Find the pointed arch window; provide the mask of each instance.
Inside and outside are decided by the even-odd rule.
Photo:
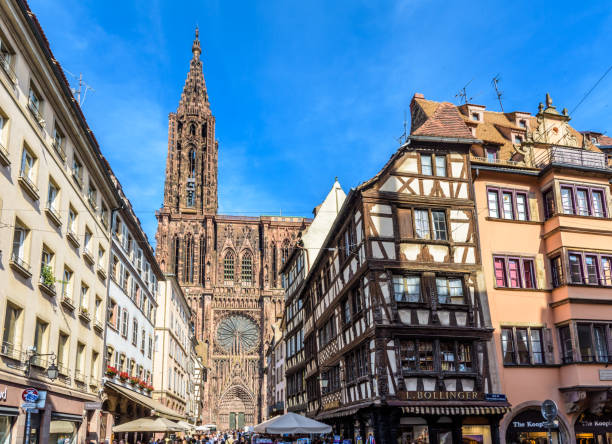
[[[271,266],[272,270],[272,287],[276,287],[277,277],[277,251],[275,243],[271,243],[272,257],[272,262]]]
[[[253,281],[253,268],[252,257],[250,252],[245,252],[242,258],[241,269],[241,280],[244,285],[251,285]]]
[[[231,251],[227,251],[226,255],[225,255],[223,263],[223,267],[224,281],[227,283],[232,283],[234,280],[234,266],[235,262],[234,253]]]
[[[206,140],[207,136],[207,122],[205,122],[202,124],[201,131],[201,135],[204,140]]]
[[[199,262],[200,267],[199,282],[202,285],[206,284],[205,283],[205,269],[206,263],[205,265],[206,249],[206,238],[203,234],[200,238],[200,264]]]
[[[289,244],[289,240],[287,239],[285,240],[284,240],[282,248],[282,264],[284,264],[287,260],[289,256],[289,250],[290,252]]]
[[[195,124],[193,122],[190,126],[190,135],[195,136],[196,130]]]
[[[190,234],[185,237],[184,254],[184,261],[183,278],[184,282],[189,283],[193,283],[194,272],[193,261],[193,238]]]
[[[194,148],[192,148],[189,152],[189,168],[190,176],[191,178],[195,177],[196,167],[196,153]]]
[[[179,265],[180,242],[177,236],[174,236],[172,243],[172,271],[175,277],[178,279]]]

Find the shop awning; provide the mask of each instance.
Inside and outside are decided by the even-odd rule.
[[[402,409],[404,413],[439,415],[461,415],[465,416],[480,415],[502,415],[511,410],[511,407],[507,406],[443,406],[404,406]]]
[[[320,420],[323,419],[335,418],[342,417],[351,416],[358,412],[361,409],[366,408],[372,405],[373,404],[370,402],[355,405],[349,407],[339,408],[330,411],[319,413],[321,414],[316,415],[316,419]]]
[[[52,420],[50,423],[49,434],[53,434],[72,435],[76,430],[75,423],[73,422],[57,420]]]
[[[112,382],[106,380],[105,387],[108,387],[136,403],[146,408],[151,409],[153,415],[157,415],[177,421],[186,419],[173,410],[165,406],[158,401],[128,389]]]

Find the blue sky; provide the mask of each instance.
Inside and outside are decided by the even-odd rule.
[[[608,1],[539,3],[527,2],[466,1],[458,2],[414,0],[388,1],[269,0],[265,1],[162,1],[28,0],[47,35],[55,55],[65,69],[83,77],[93,87],[84,104],[85,115],[153,243],[156,226],[154,211],[161,206],[167,145],[167,117],[177,106],[188,68],[195,25],[199,25],[205,75],[219,142],[219,202],[221,214],[277,214],[311,216],[311,210],[324,198],[336,175],[346,191],[374,175],[398,147],[397,137],[401,135],[404,115],[415,91],[432,100],[456,101],[455,94],[469,81],[468,95],[491,110],[500,109],[490,80],[499,73],[505,110],[537,111],[537,105],[549,91],[557,107],[571,110],[609,67],[612,42],[612,6]],[[612,72],[574,113],[572,123],[577,128],[612,132]]]

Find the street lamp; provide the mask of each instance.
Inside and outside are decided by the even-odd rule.
[[[50,353],[42,354],[37,353],[34,351],[30,351],[29,355],[25,364],[25,372],[27,377],[31,376],[30,375],[31,367],[33,363],[33,359],[37,357],[47,356],[51,356],[51,363],[46,370],[46,374],[49,379],[53,381],[58,378],[59,373],[59,369],[55,364],[56,356],[54,352]]]

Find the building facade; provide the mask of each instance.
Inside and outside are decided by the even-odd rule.
[[[285,404],[285,344],[283,338],[283,334],[282,319],[272,325],[273,333],[271,341],[267,346],[266,357],[266,366],[265,366],[267,390],[265,399],[267,403],[265,420],[286,413]]]
[[[0,390],[6,394],[0,402],[0,435],[4,442],[19,443],[24,442],[26,414],[20,407],[24,388],[36,388],[46,400],[31,415],[31,442],[42,443],[67,438],[80,440],[98,439],[101,414],[97,401],[100,396],[104,351],[104,334],[110,241],[110,209],[116,207],[120,200],[107,170],[108,166],[57,62],[35,16],[24,1],[4,1],[0,6],[0,226],[0,324],[2,328],[2,344],[0,350]],[[46,377],[53,364],[60,373],[54,381]]]
[[[105,426],[105,437],[110,442],[113,426],[144,416],[149,416],[156,406],[152,401],[153,377],[154,330],[157,305],[158,281],[164,279],[146,235],[119,183],[114,179],[123,203],[112,213],[112,234],[109,273],[110,279],[108,292],[104,365],[103,422]]]
[[[466,124],[480,142],[472,147],[472,169],[480,234],[482,258],[503,392],[508,395],[513,410],[502,419],[500,432],[507,442],[524,442],[547,438],[539,408],[544,399],[553,399],[559,407],[557,426],[553,433],[553,442],[609,442],[612,437],[612,380],[608,366],[612,352],[612,298],[610,290],[612,283],[612,233],[610,229],[610,182],[612,175],[604,150],[611,139],[596,133],[582,134],[572,128],[567,110],[558,111],[548,94],[535,115],[520,112],[504,113],[488,111],[482,106],[468,104],[458,108]]]
[[[175,413],[175,419],[186,420],[187,404],[189,395],[188,390],[191,366],[191,355],[193,336],[192,313],[180,286],[173,275],[166,275],[165,280],[158,283],[160,289],[159,291],[158,310],[155,321],[154,368],[152,397]]]
[[[412,130],[409,141],[396,152],[378,174],[349,193],[304,281],[304,320],[303,340],[307,364],[305,374],[307,414],[334,425],[336,432],[351,438],[374,436],[377,442],[461,442],[467,440],[489,443],[499,442],[499,421],[509,407],[501,393],[491,338],[492,333],[481,265],[476,224],[476,212],[470,170],[470,146],[477,141],[464,124],[459,112],[449,103],[430,113],[417,95],[411,104]]]
[[[308,221],[302,218],[264,216],[258,217],[229,216],[217,214],[217,183],[218,145],[215,139],[215,119],[212,113],[202,70],[200,43],[196,33],[189,70],[177,111],[169,116],[168,149],[163,207],[157,214],[156,256],[163,271],[175,275],[195,316],[196,337],[203,345],[203,361],[208,373],[204,387],[204,423],[216,424],[219,429],[237,428],[258,423],[262,418],[265,404],[264,343],[270,339],[272,323],[282,316],[283,302],[279,270],[289,251],[297,233]]]
[[[294,249],[281,270],[283,277],[283,286],[285,290],[285,311],[283,319],[283,340],[285,347],[285,365],[286,409],[291,412],[305,414],[308,409],[308,403],[306,377],[312,372],[316,355],[312,340],[306,341],[304,336],[306,331],[311,331],[314,321],[312,314],[311,302],[304,282],[315,259],[319,254],[329,230],[345,200],[346,195],[336,179],[324,201],[313,210],[314,216],[312,223],[299,234]]]

